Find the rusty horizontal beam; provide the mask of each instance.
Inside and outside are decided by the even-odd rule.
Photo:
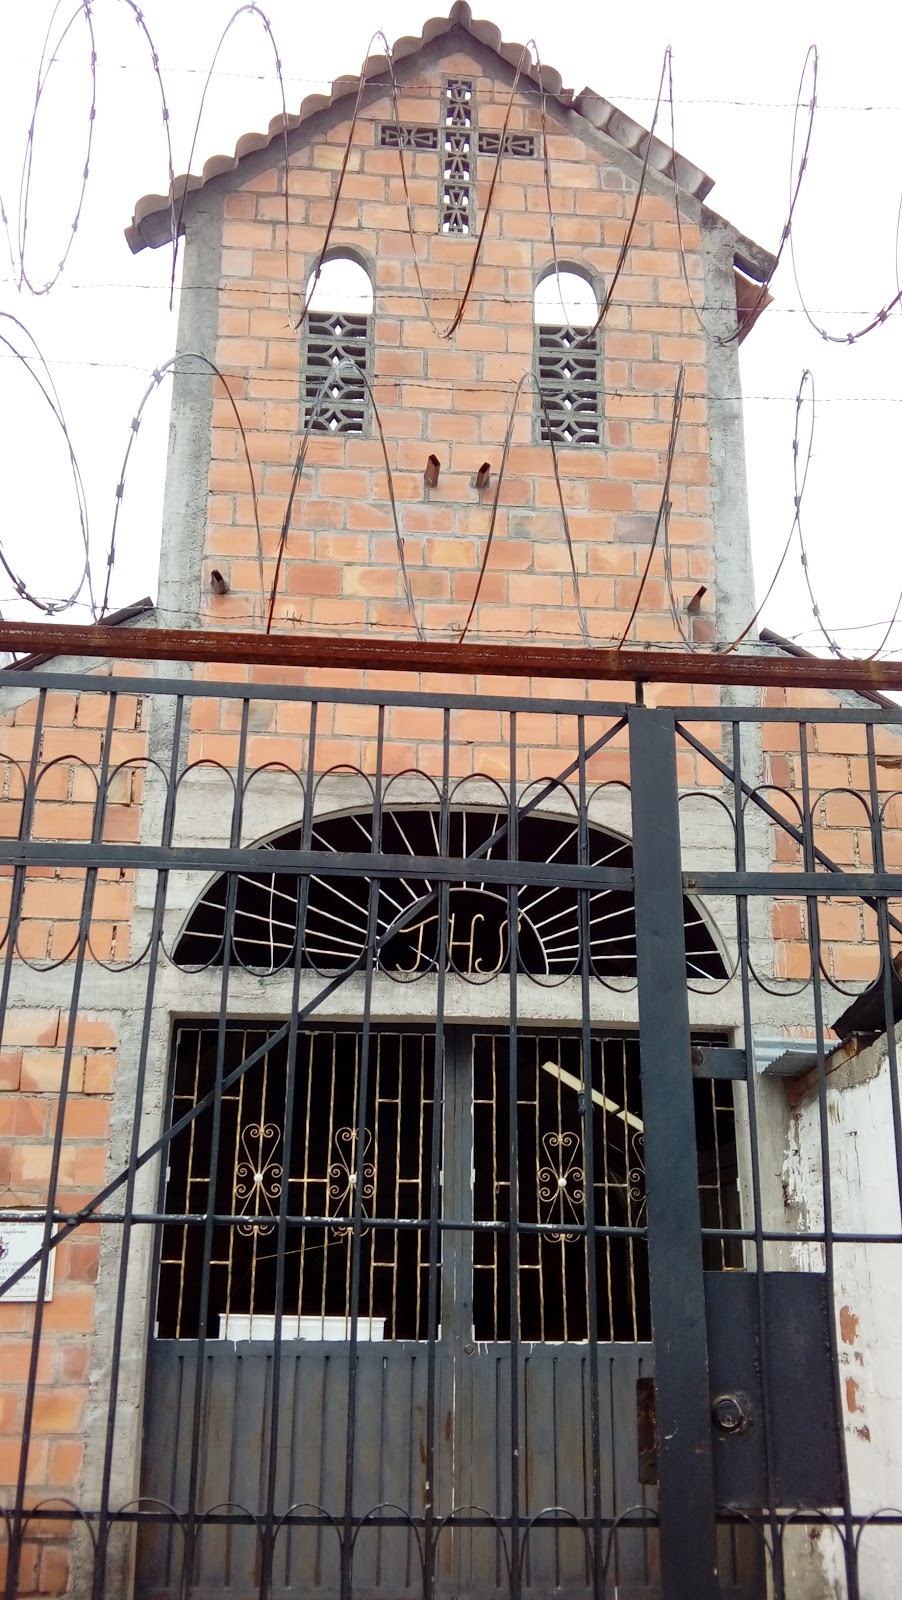
[[[299,668],[349,669],[601,681],[803,687],[865,692],[902,690],[902,661],[828,659],[753,654],[546,646],[530,644],[482,644],[432,640],[395,640],[319,635],[295,635],[210,630],[168,630],[145,627],[123,628],[110,625],[0,622],[0,651],[135,660],[155,660]]]

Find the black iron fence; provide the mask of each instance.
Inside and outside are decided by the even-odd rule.
[[[11,672],[0,704],[2,952],[0,1019],[8,1162],[0,1219],[0,1362],[5,1401],[7,1594],[152,1595],[621,1596],[888,1595],[902,1553],[893,1306],[902,1283],[902,1138],[895,1029],[902,989],[893,961],[902,928],[902,711],[866,705],[636,707],[573,697]]]

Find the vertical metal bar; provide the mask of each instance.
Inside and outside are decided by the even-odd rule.
[[[893,1121],[893,1131],[898,1201],[902,1209],[902,1108],[900,1104],[899,1070],[893,995],[892,964],[893,955],[891,941],[887,900],[885,896],[878,896],[876,904],[880,966],[883,992],[888,1064]],[[866,728],[871,814],[871,827],[874,871],[883,874],[886,869],[873,725],[869,723]]]
[[[674,713],[636,707],[629,714],[641,1073],[647,1180],[648,1251],[655,1368],[661,1579],[666,1600],[717,1600],[716,1532],[704,1292],[683,912]]]
[[[597,1249],[595,1205],[593,1074],[591,1018],[591,971],[590,967],[591,903],[589,889],[580,889],[578,905],[582,1065],[579,1109],[583,1130],[583,1157],[586,1231],[585,1240],[587,1276],[591,1447],[593,1548],[593,1590],[596,1600],[603,1600],[605,1589],[604,1537],[602,1522],[600,1393],[599,1380],[597,1296]],[[581,715],[577,720],[578,748],[578,864],[586,867],[590,861],[586,762],[585,719]],[[627,1105],[624,1083],[623,1107]],[[566,1305],[566,1286],[564,1282],[563,1294]]]
[[[19,1474],[12,1517],[7,1523],[8,1552],[7,1557],[6,1600],[14,1600],[17,1593],[23,1535],[24,1497],[30,1436],[23,1428]],[[0,1040],[5,1029],[10,986],[23,904],[27,867],[18,865],[14,870],[7,935],[7,945],[0,998]],[[30,838],[36,800],[37,775],[41,749],[47,690],[42,688],[39,695],[29,768],[20,821],[19,838],[23,843]],[[39,1356],[40,1328],[36,1320],[32,1339],[26,1395],[32,1395],[36,1380]]]
[[[121,1236],[119,1268],[114,1318],[99,1519],[94,1565],[93,1600],[103,1600],[110,1524],[109,1506],[129,1259],[147,1062],[150,1043],[162,931],[168,883],[168,870],[159,870],[156,881],[148,972],[135,1092],[134,1110],[128,1161],[128,1174],[123,1205],[124,1219]],[[167,786],[160,842],[165,847],[171,844],[175,816],[176,784],[184,702],[184,697],[179,695],[176,702]]]
[[[423,1590],[424,1600],[432,1600],[435,1586],[435,1557],[434,1538],[436,1483],[435,1443],[436,1433],[436,1348],[439,1307],[438,1287],[439,1271],[439,1209],[442,1203],[440,1180],[443,1144],[445,1092],[445,999],[448,928],[449,884],[445,880],[439,885],[436,992],[436,1012],[434,1045],[430,1199],[428,1246],[427,1377]],[[440,855],[447,859],[450,849],[450,712],[446,707],[443,712],[443,745],[439,832]],[[422,1247],[418,1240],[418,1259]],[[445,1327],[445,1339],[451,1330]]]
[[[772,1441],[770,1428],[769,1383],[770,1355],[767,1336],[765,1265],[758,1137],[757,1094],[749,969],[750,940],[747,896],[741,895],[737,897],[737,924],[746,1064],[746,1098],[750,1155],[755,1261],[759,1331],[759,1355],[762,1393],[764,1397],[763,1433],[767,1495],[767,1515],[771,1532],[773,1600],[784,1600],[785,1588],[783,1545],[778,1528]],[[733,796],[736,870],[743,875],[746,870],[745,810],[742,783],[741,724],[734,720],[732,727]],[[741,1226],[746,1226],[746,1219],[741,1217]]]
[[[186,1600],[192,1589],[198,1526],[197,1507],[205,1369],[206,1327],[209,1309],[211,1266],[219,1159],[223,1085],[228,1017],[228,1000],[239,873],[229,872],[224,917],[224,931],[212,1117],[207,1213],[204,1224],[189,1475],[183,1547],[182,1596]],[[235,849],[240,845],[249,722],[249,695],[242,698],[238,757],[235,774],[235,789],[229,845]]]
[[[56,1123],[52,1147],[30,1357],[24,1410],[19,1467],[9,1562],[10,1572],[15,1568],[15,1578],[8,1576],[7,1585],[10,1595],[16,1594],[21,1553],[22,1525],[40,1349],[45,1310],[45,1299],[56,1198],[60,1173],[73,1053],[98,869],[91,867],[86,869],[69,1012],[57,1104]],[[103,835],[111,747],[117,706],[117,691],[110,691],[91,833],[91,844],[101,843]]]
[[[345,1478],[345,1498],[341,1558],[341,1600],[352,1600],[353,1526],[353,1485],[356,1443],[356,1414],[360,1276],[363,1215],[363,1179],[372,1023],[372,991],[378,952],[378,913],[380,880],[373,875],[369,885],[366,940],[366,959],[358,1089],[358,1108],[354,1157],[355,1171],[349,1295],[350,1333],[348,1352],[348,1399]],[[378,712],[372,836],[372,852],[377,856],[382,850],[382,823],[385,708],[381,703]]]
[[[508,1097],[509,1103],[509,1190],[510,1422],[510,1487],[511,1499],[510,1600],[518,1600],[521,1592],[520,1521],[520,1373],[519,1195],[518,1146],[518,932],[519,895],[517,886],[512,882],[508,887],[509,961]],[[519,814],[517,800],[517,715],[511,711],[509,720],[508,861],[519,861]]]
[[[299,991],[303,965],[304,943],[310,875],[306,872],[297,885],[294,962],[287,1051],[283,1135],[283,1174],[277,1228],[274,1345],[270,1402],[271,1408],[266,1500],[259,1590],[260,1600],[267,1600],[272,1588],[275,1529],[275,1499],[279,1453],[280,1407],[282,1387],[282,1332],[288,1211],[294,1152],[293,1132],[295,1087],[297,1066]],[[315,754],[318,705],[315,701],[310,704],[307,771],[301,834],[301,851],[309,851],[311,847],[315,774]],[[307,1210],[305,1182],[302,1209]],[[304,1146],[303,1158],[306,1164],[308,1146]],[[302,1310],[299,1290],[297,1313]],[[308,1083],[307,1097],[309,1108],[310,1088]]]
[[[844,1416],[836,1326],[835,1259],[833,1212],[831,1184],[829,1120],[827,1106],[826,1063],[822,987],[822,957],[817,894],[806,896],[808,917],[816,1046],[824,1241],[824,1256],[828,1311],[828,1339],[837,1418]],[[844,1433],[841,1429],[839,1441],[847,1600],[859,1600],[856,1547]],[[802,785],[803,859],[805,873],[814,873],[816,861],[812,822],[807,723],[799,721],[800,772]]]

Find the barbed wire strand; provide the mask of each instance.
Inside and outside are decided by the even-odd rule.
[[[696,304],[689,279],[676,170],[675,124],[672,68],[669,75],[669,94],[674,202],[681,269],[690,307],[704,332],[722,347],[738,342],[746,325],[752,323],[766,305],[772,282],[779,267],[787,241],[791,244],[793,223],[811,146],[817,102],[818,54],[816,45],[812,44],[806,53],[794,109],[790,164],[790,195],[787,217],[770,267],[759,283],[757,296],[741,321],[737,315],[735,327],[727,334],[711,335],[705,324],[700,307]],[[802,155],[796,168],[796,154],[799,116],[803,108],[803,90],[810,60],[813,64],[811,93],[807,108],[808,116]]]
[[[749,621],[733,641],[719,653],[726,654],[733,653],[755,627],[777,584],[799,526],[800,513],[812,457],[816,415],[814,390],[812,381],[810,424],[804,469],[800,483],[798,479],[798,464],[800,437],[800,419],[806,387],[811,375],[805,368],[802,375],[796,397],[793,442],[794,512],[787,538],[775,570],[763,597]]]
[[[651,149],[660,110],[666,71],[670,56],[670,45],[665,50],[655,105],[648,136],[645,142],[645,150],[633,209],[628,226],[620,247],[614,271],[597,319],[586,337],[592,338],[605,320],[614,296],[618,281],[624,269],[629,252],[647,179]]]
[[[261,592],[261,619],[265,611],[266,594],[257,486],[249,449],[249,444],[241,416],[227,378],[217,365],[202,353],[194,351],[178,352],[153,371],[152,378],[133,417],[115,494],[115,504],[106,569],[105,587],[98,621],[106,615],[117,550],[117,535],[119,516],[125,491],[126,477],[132,450],[147,404],[165,377],[170,374],[177,376],[178,363],[188,360],[198,360],[221,383],[225,391],[240,434],[245,461],[248,470],[254,518]]]
[[[825,627],[815,593],[811,577],[802,521],[799,510],[804,484],[804,478],[800,487],[798,472],[798,452],[794,449],[793,466],[794,501],[796,508],[796,528],[798,535],[801,562],[814,618],[832,654],[841,659],[842,655],[840,648]],[[812,418],[815,410],[815,392],[813,374],[805,368],[800,381],[800,395],[807,384],[811,392]]]
[[[514,379],[485,379],[471,382],[431,376],[399,377],[393,374],[383,374],[372,380],[379,386],[393,386],[399,395],[405,386],[426,387],[447,390],[453,383],[454,393],[511,392],[516,385]],[[103,361],[84,358],[52,358],[47,367],[78,367],[100,371],[130,371],[146,374],[146,363]],[[902,405],[902,395],[847,395],[821,395],[817,405],[855,405],[859,404]],[[794,394],[759,394],[738,392],[718,394],[718,400],[750,403],[786,404],[795,402]],[[273,383],[285,386],[284,373],[271,374],[260,368],[243,367],[242,375],[254,378],[255,384]],[[650,399],[672,399],[672,389],[643,389],[643,395]],[[605,392],[616,400],[623,398],[624,391],[613,386]],[[0,350],[0,360],[15,359]],[[701,393],[694,398],[705,398]]]
[[[79,596],[87,582],[92,612],[94,608],[93,590],[90,568],[89,525],[87,503],[82,476],[58,394],[37,342],[27,326],[11,313],[0,310],[0,319],[9,322],[29,340],[45,375],[46,382],[10,339],[0,332],[0,340],[20,362],[37,386],[58,424],[65,440],[72,474],[84,553],[84,562],[78,584],[70,596],[65,600],[42,602],[13,570],[0,543],[0,561],[20,597],[47,615],[53,615],[69,608]]]
[[[586,615],[582,603],[574,547],[567,513],[554,436],[553,422],[542,390],[535,372],[527,369],[518,381],[508,418],[500,466],[497,476],[488,532],[472,601],[458,641],[463,643],[472,621],[485,575],[494,538],[502,485],[509,455],[519,399],[527,383],[533,383],[541,406],[550,449],[564,535],[571,569],[574,597],[582,637],[586,643],[590,642]]]
[[[616,646],[618,653],[624,647],[637,614],[641,597],[648,579],[655,550],[664,520],[670,513],[669,491],[683,399],[685,380],[685,369],[681,363],[673,396],[673,405],[662,493],[649,550],[644,569],[629,619]]]
[[[690,653],[694,653],[694,644],[684,629],[674,588],[672,568],[672,556],[670,540],[670,518],[672,506],[669,501],[665,508],[662,528],[663,538],[663,567],[670,611],[673,622],[683,647]]]
[[[63,0],[57,0],[46,31],[40,60],[34,101],[20,180],[17,243],[13,245],[7,213],[0,196],[0,215],[6,234],[14,282],[19,290],[24,284],[35,297],[49,294],[62,275],[77,234],[86,194],[97,114],[97,66],[98,60],[93,22],[92,0],[81,0],[56,42],[48,62],[48,49],[54,23]],[[51,67],[60,65],[58,51],[77,19],[84,16],[90,37],[91,104],[89,109],[87,144],[79,197],[66,246],[54,276],[39,285],[32,281],[25,264],[36,123]],[[174,202],[174,174],[169,109],[157,50],[143,13],[134,0],[122,0],[133,15],[150,53],[151,65],[159,89],[166,146],[170,187],[170,217],[173,235],[173,276],[177,249]]]
[[[276,74],[281,94],[281,112],[285,170],[285,262],[286,292],[289,318],[291,314],[291,289],[289,243],[290,216],[289,205],[289,152],[288,135],[289,121],[280,55],[269,18],[253,0],[248,1],[233,12],[221,34],[202,90],[174,229],[174,245],[170,286],[169,309],[174,305],[178,242],[188,196],[192,191],[190,185],[191,171],[207,96],[215,66],[226,39],[235,23],[245,14],[259,18],[272,47]],[[174,179],[170,189],[171,204],[174,204],[175,184]]]
[[[789,224],[785,236],[789,239],[792,274],[803,312],[810,326],[825,342],[842,345],[853,345],[887,321],[890,314],[896,306],[902,304],[902,287],[899,276],[899,228],[902,217],[902,196],[900,202],[897,222],[894,273],[896,288],[896,294],[857,331],[851,331],[843,335],[832,333],[818,322],[813,313],[807,309],[800,281],[795,249],[795,242]],[[818,66],[818,51],[813,45],[808,52],[814,52],[814,74],[813,97],[816,93]],[[803,161],[807,162],[812,130],[810,123]],[[794,153],[796,128],[794,121],[793,148]],[[790,212],[791,225],[794,202]]]
[[[406,599],[417,636],[422,640],[425,636],[417,612],[407,569],[392,472],[380,413],[368,375],[349,358],[344,358],[332,367],[322,380],[307,418],[304,431],[296,458],[280,534],[276,563],[265,626],[267,635],[271,631],[283,558],[286,549],[294,501],[302,473],[313,428],[322,408],[328,390],[342,373],[353,374],[356,380],[365,384],[379,434],[392,513],[400,571]]]
[[[882,654],[885,648],[902,609],[902,590],[900,590],[893,612],[880,643],[871,655],[864,658],[872,661],[877,660]]]
[[[793,110],[795,101],[760,101],[747,98],[724,98],[689,96],[682,99],[685,106],[714,106],[737,109]],[[897,114],[902,112],[902,103],[880,102],[819,102],[819,111],[849,114]],[[653,104],[654,96],[624,88],[612,88],[607,98],[611,104],[622,102],[637,104]],[[321,91],[328,91],[334,82],[327,73],[313,78],[290,72],[285,74],[286,84],[304,84]],[[220,78],[263,83],[268,80],[264,74],[223,69],[216,75]],[[203,66],[175,62],[167,65],[167,73],[201,77],[208,70]],[[126,61],[111,61],[104,64],[107,70],[141,70],[138,63]],[[407,87],[415,93],[431,87],[427,79],[411,79]],[[504,102],[493,98],[490,91],[480,96],[483,101],[494,104]],[[524,84],[521,93],[539,96],[540,91]],[[62,60],[59,65],[65,68],[71,64]]]
[[[87,189],[96,114],[97,76],[97,51],[90,0],[83,0],[69,19],[47,59],[55,22],[64,0],[56,0],[45,35],[39,64],[33,111],[28,131],[19,190],[17,241],[18,255],[18,288],[24,284],[36,296],[48,294],[62,273],[74,243]],[[39,287],[31,281],[25,265],[28,224],[28,211],[34,155],[35,130],[47,80],[56,60],[56,54],[76,22],[81,16],[86,21],[90,43],[91,102],[89,110],[85,157],[76,209],[67,240],[54,275]]]

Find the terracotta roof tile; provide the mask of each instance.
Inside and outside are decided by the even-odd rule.
[[[546,92],[563,107],[574,110],[594,127],[642,161],[648,148],[650,169],[675,178],[683,192],[702,201],[713,186],[713,179],[678,154],[674,158],[670,147],[589,87],[578,94],[564,87],[559,72],[543,63],[540,78],[524,45],[503,42],[499,29],[489,21],[473,20],[470,6],[463,0],[457,0],[448,16],[427,20],[419,37],[402,37],[393,46],[392,59],[396,63],[415,55],[428,44],[459,27],[515,68],[524,58],[523,76]],[[126,239],[133,252],[168,241],[172,235],[172,219],[184,196],[195,192],[213,179],[236,170],[243,157],[264,149],[284,135],[285,127],[281,112],[264,132],[249,132],[239,139],[233,156],[217,155],[207,161],[200,176],[188,174],[177,177],[170,195],[146,194],[136,204],[131,226],[126,231]],[[361,75],[344,75],[333,82],[330,94],[313,94],[304,98],[298,113],[287,117],[288,132],[295,132],[307,119],[357,94]],[[382,54],[369,57],[363,69],[363,80],[388,79],[389,61]]]

